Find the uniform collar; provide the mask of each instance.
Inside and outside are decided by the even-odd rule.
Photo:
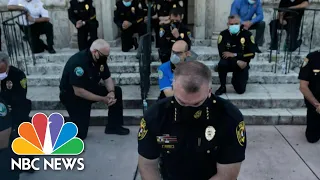
[[[207,116],[204,118],[198,120],[202,121],[207,120],[208,122],[211,118],[212,120],[211,116],[220,112],[221,102],[218,101],[217,97],[213,94],[210,95],[212,96],[205,101],[205,102],[199,110],[201,110],[204,114],[201,116]],[[173,109],[172,114],[173,112],[173,118],[172,122],[173,124],[177,123],[181,123],[183,122],[181,114],[179,112],[182,107],[175,99],[173,95],[170,100],[171,109]]]

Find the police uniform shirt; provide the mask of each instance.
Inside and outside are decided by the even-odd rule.
[[[170,2],[166,0],[159,0],[159,2],[158,2],[156,7],[156,11],[159,17],[165,16],[169,16],[169,14],[172,8],[177,8],[182,9],[184,6],[184,4],[182,0],[176,1],[178,0],[173,0]]]
[[[138,16],[140,20],[141,16],[143,18],[147,16],[148,16],[148,4],[144,1],[146,0],[140,0],[138,4]],[[156,8],[155,9],[156,5],[157,4],[150,4],[152,5],[151,10],[151,16],[157,15],[156,14],[156,10],[155,12]]]
[[[309,2],[309,0],[293,0],[295,1],[287,0],[281,0],[279,4],[279,8],[287,8],[289,7],[298,5],[306,1],[307,2]],[[296,13],[284,12],[285,13],[284,18],[289,17],[296,17],[297,15]],[[301,19],[304,13],[304,11],[302,10],[296,10],[297,13],[298,11],[298,18],[300,18]],[[281,11],[282,10],[278,11],[281,12]],[[293,10],[292,8],[291,10]]]
[[[136,0],[133,0],[131,6],[128,7],[124,6],[123,2],[122,1],[118,1],[115,6],[114,15],[114,21],[118,27],[122,29],[122,25],[124,21],[128,21],[132,23],[132,25],[134,25],[143,21],[145,19],[143,18],[138,18],[138,4]]]
[[[192,49],[191,48],[191,39],[192,35],[190,30],[185,27],[183,23],[180,23],[180,27],[178,27],[173,23],[169,24],[161,25],[159,33],[160,39],[163,42],[161,46],[166,48],[171,49],[172,45],[177,41],[180,40],[184,40],[188,45],[188,50]],[[172,31],[174,28],[178,28],[179,33],[179,37],[177,38],[174,37],[172,33]]]
[[[241,162],[245,159],[246,137],[245,125],[241,112],[233,105],[229,102],[219,97],[212,95],[200,108],[182,108],[176,101],[174,97],[165,98],[159,101],[148,109],[141,121],[140,128],[138,135],[138,153],[145,158],[150,160],[160,158],[161,170],[161,174],[165,176],[169,180],[183,179],[190,180],[207,180],[217,173],[216,163],[223,164],[231,164]]]
[[[33,18],[38,18],[42,17],[49,18],[49,14],[47,10],[45,8],[44,10],[43,3],[39,0],[33,0],[29,2],[28,2],[25,0],[10,0],[8,4],[9,5],[16,5],[25,7]],[[33,22],[27,22],[25,16],[21,16],[23,17],[19,18],[19,23],[22,25],[30,25],[35,23]]]
[[[301,80],[308,81],[309,83],[309,88],[312,93],[317,100],[320,101],[320,59],[319,61],[320,55],[320,51],[316,51],[308,54],[306,58],[305,58],[300,70],[299,77],[297,77]],[[314,109],[315,108],[309,101],[305,99],[306,104],[308,108]]]
[[[250,31],[244,29],[240,29],[240,32],[236,35],[231,35],[228,29],[222,31],[219,36],[218,39],[218,47],[220,58],[223,59],[222,54],[223,56],[223,52],[227,52],[225,51],[231,52],[236,54],[236,58],[237,60],[241,60],[249,63],[252,58],[254,58],[257,46],[256,45],[254,41],[254,37]]]
[[[95,20],[96,18],[96,11],[94,6],[94,2],[91,0],[85,0],[82,2],[77,1],[79,0],[71,0],[69,3],[69,7],[68,12],[70,21],[75,25],[78,20],[86,21],[91,20]]]
[[[24,100],[26,99],[27,91],[27,81],[25,73],[19,69],[13,66],[9,67],[8,77],[1,81],[0,82],[1,88],[0,93],[6,102],[14,108],[15,106],[21,104],[23,99]]]
[[[172,84],[174,76],[173,70],[172,70],[173,68],[170,61],[169,61],[165,63],[164,63],[159,67],[158,71],[159,85],[160,91],[162,91],[166,89],[172,88]]]
[[[111,75],[107,64],[96,66],[91,53],[89,50],[84,50],[77,53],[70,58],[66,64],[64,68],[61,80],[60,87],[61,91],[70,95],[74,95],[73,86],[85,89],[92,92],[99,84],[101,79],[105,80],[109,78]]]

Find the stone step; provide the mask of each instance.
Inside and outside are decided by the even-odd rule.
[[[246,124],[251,125],[285,125],[283,124],[290,125],[304,125],[306,122],[306,109],[240,109],[244,117]],[[108,111],[106,110],[102,110],[92,109],[91,111],[90,124],[92,126],[103,126],[107,123]],[[142,110],[138,109],[134,109],[130,110],[124,110],[124,125],[139,125],[140,121],[142,117]],[[52,113],[56,112],[60,113],[64,116],[66,120],[69,120],[69,116],[67,110],[37,110],[30,113],[31,118],[35,113],[42,112],[48,116]]]
[[[54,63],[48,63],[44,64],[28,65],[28,70],[29,74],[34,75],[41,75],[58,74],[62,74],[63,68],[64,68],[64,64]],[[108,65],[111,73],[139,73],[139,63],[137,62],[109,62]],[[250,70],[253,72],[273,72],[274,68],[274,63],[262,62],[252,62],[250,65]],[[157,73],[157,69],[161,64],[161,62],[152,62],[151,67],[152,73]],[[217,61],[201,61],[204,63],[211,69],[213,70],[215,65],[219,62]]]
[[[74,54],[79,51],[76,49],[71,49],[65,48],[67,49],[57,49],[57,53],[53,54],[43,53],[35,54],[35,64],[56,63],[64,63]],[[109,58],[109,62],[138,62],[137,56],[137,51],[133,50],[129,52],[122,52],[120,47],[112,47]],[[198,60],[206,61],[219,60],[220,58],[218,53],[218,49],[216,47],[194,46],[193,45],[192,50],[197,56]],[[260,54],[256,54],[256,57],[251,61],[264,61],[269,62],[270,53],[267,51]],[[293,61],[302,61],[303,56],[306,56],[307,52],[301,52],[300,55],[296,52],[292,52],[292,57]],[[158,50],[153,47],[152,54],[154,60],[158,60]],[[33,64],[33,60],[31,57],[27,57],[27,64]],[[277,55],[279,61],[283,59],[284,55],[285,54],[281,53]],[[276,53],[272,53],[272,61],[275,61]]]
[[[287,74],[283,74],[270,72],[256,72],[250,71],[248,83],[269,84],[285,84],[298,83],[298,74],[294,72],[291,72]],[[42,76],[44,75],[31,75],[27,76],[28,80],[28,86],[59,86],[60,81],[61,73],[59,74]],[[112,76],[117,85],[140,85],[140,73],[112,73]],[[152,73],[150,77],[152,85],[158,85],[158,73]],[[213,84],[220,84],[219,80],[218,73],[213,73]],[[227,79],[227,83],[230,83],[232,78],[232,73],[228,73]]]
[[[299,91],[298,85],[294,84],[289,84],[285,85],[279,84],[248,84],[246,93],[241,95],[235,93],[232,85],[227,85],[227,94],[222,95],[221,97],[229,100],[238,107],[242,109],[263,108],[288,108],[292,109],[304,107],[304,102],[302,94]],[[59,87],[29,87],[27,96],[32,102],[32,110],[63,110],[66,108],[60,103],[59,96]],[[121,86],[123,94],[123,103],[124,109],[138,109],[142,108],[141,94],[139,86]],[[149,106],[153,104],[157,99],[159,95],[159,88],[156,86],[151,86],[148,96],[148,100]],[[106,106],[102,103],[93,103],[93,109],[106,109]],[[217,85],[213,85],[213,92],[220,86]]]

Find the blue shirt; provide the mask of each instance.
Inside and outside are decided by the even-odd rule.
[[[172,88],[172,84],[174,76],[174,74],[173,74],[170,61],[167,62],[162,64],[158,69],[159,85],[160,91],[162,91],[166,89]]]
[[[234,0],[234,2],[232,3],[230,15],[236,15],[240,16],[241,22],[242,23],[245,21],[250,21],[254,24],[263,20],[263,18],[264,18],[262,5],[260,0],[256,0],[255,4],[249,4],[248,0]],[[256,15],[257,16],[253,19],[252,19],[255,13]]]

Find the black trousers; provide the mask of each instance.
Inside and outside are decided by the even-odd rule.
[[[319,141],[320,139],[320,114],[318,114],[314,108],[308,108],[307,111],[307,127],[306,132],[305,134],[308,141],[308,142],[313,143],[315,143]]]
[[[134,42],[133,34],[136,32],[136,27],[133,25],[131,26],[127,29],[123,30],[122,28],[121,33],[122,50],[123,52],[127,52],[131,49],[133,48]]]
[[[53,31],[53,25],[49,22],[43,22],[39,23],[35,23],[31,25],[27,26],[22,26],[23,28],[23,30],[27,37],[31,47],[33,53],[38,53],[42,52],[47,48],[52,49],[54,44],[53,40],[54,36]],[[43,35],[41,34],[45,34],[47,39],[47,45],[45,45],[43,41],[40,39],[40,35]]]
[[[11,146],[8,146],[10,147],[4,149],[0,149],[0,161],[1,159],[0,167],[0,171],[1,179],[8,180],[19,180],[20,174],[20,170],[16,169],[13,172],[11,169],[11,158],[16,159],[14,160],[18,161],[18,156],[14,154],[14,153],[11,148]]]
[[[265,22],[263,21],[259,22],[258,22],[252,25],[249,29],[250,30],[254,29],[255,30],[256,30],[255,42],[258,46],[262,46],[264,42],[264,36],[265,26]]]
[[[159,31],[160,31],[159,19],[153,19],[152,22],[152,28],[154,29],[156,42],[156,48],[159,48],[160,44],[159,45],[160,39]]]
[[[249,70],[250,68],[248,64],[247,67],[243,69],[240,68],[237,64],[237,60],[235,59],[231,59],[225,60],[227,59],[221,59],[219,62],[218,66],[218,70],[221,87],[226,85],[226,81],[227,73],[229,72],[233,72],[232,82],[232,86],[233,84],[235,90],[238,94],[242,94],[246,91],[246,87],[249,76]]]
[[[287,24],[285,25],[280,24],[280,23],[279,19],[275,20],[272,20],[269,25],[270,29],[271,43],[271,48],[273,49],[277,49],[278,43],[278,39],[277,30],[280,29],[285,29],[286,31],[287,36],[287,40],[291,39],[290,40],[288,43],[289,52],[290,51],[294,51],[298,46],[298,42],[299,32],[300,28],[301,20],[300,18],[288,18],[290,19],[285,19],[287,22]]]
[[[77,37],[78,39],[78,45],[79,51],[81,51],[90,47],[94,40],[98,39],[97,33],[97,29],[99,26],[99,25],[98,21],[88,21],[86,25],[78,29]],[[88,36],[90,33],[90,38],[88,41]]]
[[[78,137],[83,140],[87,137],[88,130],[90,122],[90,117],[92,101],[89,101],[75,96],[71,97],[69,97],[65,95],[60,94],[60,99],[61,101],[65,106],[67,110],[70,117],[70,121],[76,124],[78,128],[78,133],[77,137]],[[116,86],[115,89],[115,97],[118,101],[113,105],[109,107],[108,108],[108,124],[106,125],[106,129],[112,129],[117,128],[123,125],[123,108],[122,95],[122,91],[120,87]],[[101,86],[100,86],[95,89],[93,93],[103,96],[106,96],[108,93],[105,87]]]

